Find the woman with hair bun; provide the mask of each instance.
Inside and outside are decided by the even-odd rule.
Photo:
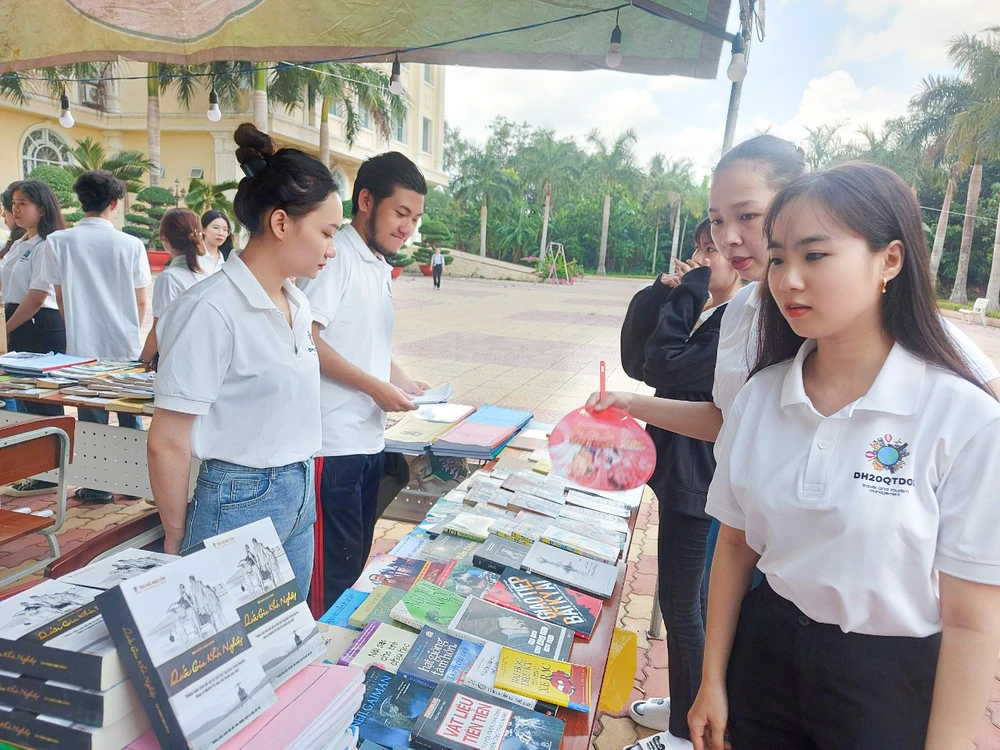
[[[314,278],[335,253],[334,238],[344,219],[340,192],[328,168],[311,156],[292,148],[275,149],[271,138],[246,122],[235,132],[236,155],[246,176],[241,180],[233,206],[238,219],[251,233],[243,253],[230,257],[220,270],[174,301],[156,327],[160,356],[155,388],[155,411],[148,442],[150,482],[165,531],[165,550],[174,554],[214,535],[265,518],[271,517],[303,596],[309,589],[314,549],[313,527],[316,517],[312,458],[322,446],[319,361],[311,334],[312,313],[308,300],[288,278]],[[188,504],[189,471],[192,455],[202,461],[193,500]]]
[[[201,265],[207,256],[199,219],[196,214],[189,209],[175,208],[167,211],[160,221],[160,240],[172,258],[155,282],[152,300],[153,326],[148,335],[140,359],[147,364],[152,364],[157,352],[156,325],[173,301],[208,275]]]

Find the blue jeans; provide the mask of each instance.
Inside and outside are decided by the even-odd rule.
[[[372,545],[378,513],[378,490],[384,467],[384,453],[374,454],[324,457],[320,486],[320,499],[323,516],[323,532],[322,569],[324,588],[324,611],[330,607],[346,589],[352,586],[364,570]]]
[[[96,423],[104,425],[109,425],[109,412],[102,410],[79,407],[78,412],[79,420],[85,422]],[[141,415],[129,413],[116,413],[119,427],[125,428],[142,430],[143,427],[141,419]]]
[[[313,526],[316,520],[313,460],[269,469],[255,469],[213,459],[202,462],[193,499],[188,509],[185,535],[181,549],[186,549],[208,538],[268,517],[272,520],[300,588],[300,595],[305,596],[309,592],[314,552]]]

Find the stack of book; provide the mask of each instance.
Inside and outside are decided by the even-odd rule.
[[[40,377],[52,372],[62,371],[68,368],[90,364],[96,362],[95,358],[80,357],[64,354],[49,353],[45,354],[22,352],[11,352],[0,356],[0,367],[6,373],[17,376]]]
[[[386,450],[412,455],[417,455],[427,452],[433,441],[475,411],[475,407],[456,404],[434,404],[421,406],[413,412],[406,413],[385,431]]]
[[[431,451],[436,455],[479,459],[486,460],[495,458],[517,432],[532,419],[531,413],[513,410],[491,405],[486,405],[432,442]]]

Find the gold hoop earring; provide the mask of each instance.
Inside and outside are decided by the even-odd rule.
[[[887,292],[887,279],[883,278],[882,290],[882,294],[886,294]]]

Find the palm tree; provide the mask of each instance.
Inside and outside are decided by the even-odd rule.
[[[826,124],[813,128],[806,128],[808,134],[804,148],[806,161],[811,169],[823,169],[844,159],[847,155],[849,148],[844,142],[840,135],[840,131],[845,125],[839,121],[831,124]]]
[[[547,247],[547,236],[552,203],[553,185],[560,192],[569,188],[580,173],[580,150],[571,139],[556,140],[552,130],[540,130],[535,133],[531,144],[523,152],[522,176],[536,187],[541,186],[544,193],[544,202],[539,253],[539,258],[544,259]]]
[[[236,226],[235,231],[240,229],[235,217],[233,205],[226,192],[236,190],[239,182],[233,181],[227,181],[219,183],[210,183],[197,179],[191,179],[187,193],[184,198],[185,203],[194,213],[202,214],[210,210],[216,210],[221,212],[231,219]]]
[[[609,143],[595,128],[587,136],[587,142],[594,151],[592,160],[596,169],[598,180],[605,192],[598,266],[597,273],[605,276],[611,201],[611,193],[614,186],[620,184],[635,184],[639,173],[635,165],[634,148],[638,140],[634,130],[628,129]]]
[[[654,243],[653,262],[653,273],[655,273],[656,251],[658,244],[659,216],[662,211],[672,207],[673,211],[673,233],[670,258],[670,268],[679,256],[680,246],[680,221],[684,200],[694,190],[693,175],[693,164],[687,158],[676,161],[664,158],[661,154],[656,154],[650,164],[650,176],[653,186],[646,203],[654,210],[656,217],[656,239]]]
[[[507,167],[492,143],[488,143],[483,150],[473,149],[466,157],[460,167],[460,171],[454,182],[454,195],[460,200],[474,201],[480,204],[480,256],[487,257],[487,223],[490,204],[497,200],[510,200],[518,183],[516,172]]]
[[[149,182],[151,186],[159,185],[160,175],[161,135],[160,95],[171,87],[175,87],[178,100],[185,109],[190,109],[195,93],[201,83],[190,68],[180,66],[157,63],[147,63],[147,138],[149,158],[153,165],[149,172]]]
[[[141,181],[144,175],[155,167],[155,163],[138,150],[120,150],[111,157],[107,157],[104,147],[98,142],[90,138],[84,138],[78,142],[77,147],[71,151],[76,163],[66,167],[73,177],[78,177],[85,172],[100,169],[109,171],[124,182],[128,193],[136,193],[144,187]],[[127,210],[127,193],[125,207]]]

